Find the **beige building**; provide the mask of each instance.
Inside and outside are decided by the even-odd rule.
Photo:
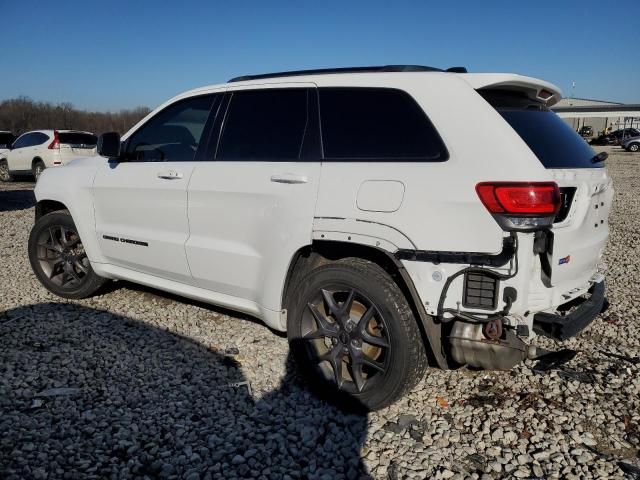
[[[603,132],[607,127],[611,127],[613,131],[622,128],[631,127],[640,128],[640,104],[622,104],[622,103],[580,98],[563,98],[551,108],[578,132],[582,126],[592,126],[595,137]]]

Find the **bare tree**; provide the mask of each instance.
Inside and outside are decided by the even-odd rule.
[[[76,109],[72,104],[67,102],[56,104],[48,102],[36,102],[27,97],[19,97],[17,98],[0,101],[0,130],[8,130],[18,135],[26,131],[40,129],[72,129],[89,131],[98,134],[108,131],[116,131],[122,134],[150,112],[149,108],[142,106],[131,109],[124,109],[117,112],[94,112]]]

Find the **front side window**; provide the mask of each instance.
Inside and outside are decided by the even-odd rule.
[[[324,157],[329,160],[376,161],[447,161],[448,154],[442,140],[422,109],[409,94],[401,90],[382,88],[344,88],[320,88],[320,110]]]
[[[32,140],[33,134],[28,133],[23,135],[18,138],[13,146],[14,149],[24,148],[33,145]]]
[[[234,92],[231,98],[219,143],[216,159],[224,161],[274,161],[299,160],[307,124],[307,89],[266,89],[264,90]]]
[[[203,132],[213,103],[214,96],[209,96],[194,97],[177,102],[166,108],[150,119],[128,139],[125,155],[125,159],[129,161],[146,162],[181,161],[193,161],[203,136]]]

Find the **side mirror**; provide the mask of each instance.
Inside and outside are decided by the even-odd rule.
[[[120,135],[116,132],[110,132],[99,135],[97,143],[97,153],[101,156],[116,159],[120,157],[121,149],[121,144]]]

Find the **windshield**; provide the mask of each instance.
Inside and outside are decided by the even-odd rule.
[[[498,109],[499,112],[525,142],[546,168],[553,169],[594,168],[603,167],[603,162],[592,164],[592,159],[596,153],[570,126],[553,112],[544,110]]]

